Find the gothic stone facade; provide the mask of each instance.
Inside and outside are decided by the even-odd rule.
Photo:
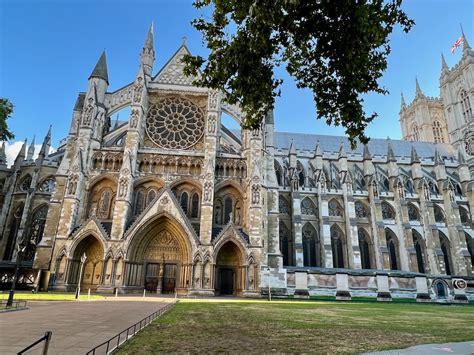
[[[142,53],[136,80],[115,91],[109,91],[105,53],[101,56],[89,79],[87,91],[79,94],[73,113],[70,131],[56,153],[49,154],[50,131],[36,161],[25,143],[12,168],[2,164],[0,175],[4,185],[1,200],[1,252],[4,260],[16,260],[15,244],[27,243],[34,270],[38,270],[37,282],[48,274],[50,288],[72,291],[80,281],[82,287],[100,291],[141,292],[145,289],[151,292],[203,295],[229,294],[259,297],[270,289],[278,296],[337,295],[340,299],[358,295],[377,295],[382,299],[399,296],[427,299],[445,295],[449,298],[464,299],[474,292],[472,284],[465,288],[457,279],[472,280],[474,186],[465,154],[448,144],[414,143],[374,139],[366,146],[351,152],[346,138],[275,132],[271,113],[259,130],[230,130],[220,122],[223,112],[240,123],[243,115],[238,106],[224,102],[219,92],[193,86],[193,78],[183,76],[181,58],[188,51],[184,43],[157,75],[152,75],[154,58],[153,32],[150,28]],[[129,106],[129,120],[110,127],[110,116]],[[83,278],[79,281],[81,258],[85,255]]]

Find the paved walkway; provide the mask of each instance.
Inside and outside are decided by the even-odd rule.
[[[43,336],[50,329],[53,333],[50,345],[49,354],[83,354],[130,326],[163,307],[167,304],[174,301],[172,298],[162,298],[120,297],[116,299],[90,301],[70,302],[56,301],[27,302],[29,309],[21,311],[9,312],[0,314],[0,354],[14,354]],[[35,351],[30,354],[39,354],[39,349]]]
[[[474,341],[470,341],[468,342],[451,343],[437,344],[427,344],[414,346],[404,349],[386,351],[367,353],[365,354],[378,355],[394,355],[417,354],[474,354]]]

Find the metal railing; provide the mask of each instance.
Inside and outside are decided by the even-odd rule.
[[[104,354],[106,355],[112,353],[116,349],[123,344],[146,326],[150,324],[151,322],[165,313],[173,307],[175,303],[170,303],[164,307],[148,316],[124,330],[108,340],[93,348],[93,349],[86,353],[88,355]]]
[[[14,300],[12,304],[12,306],[7,306],[8,302],[6,301],[0,301],[0,310],[14,310],[25,309],[27,304],[27,301],[25,300]]]
[[[47,355],[50,341],[51,341],[52,336],[52,332],[51,331],[47,331],[44,336],[25,348],[18,352],[17,354],[20,355],[25,354],[26,352],[34,347],[40,343],[44,341],[44,344],[42,353],[43,355]]]

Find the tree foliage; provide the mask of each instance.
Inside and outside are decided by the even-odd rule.
[[[14,134],[10,131],[8,127],[7,120],[11,115],[13,111],[13,105],[8,99],[4,98],[0,98],[0,141],[6,141],[14,138]]]
[[[318,118],[325,118],[327,124],[342,125],[353,146],[359,141],[365,143],[368,139],[364,132],[367,125],[376,117],[377,113],[365,114],[362,95],[371,92],[386,94],[387,90],[377,83],[387,67],[387,57],[390,52],[389,35],[397,24],[407,33],[415,23],[401,9],[402,0],[205,0],[196,0],[194,6],[199,9],[208,6],[212,8],[212,19],[202,17],[193,21],[194,27],[202,33],[203,38],[211,52],[207,60],[200,56],[185,56],[185,74],[196,75],[201,72],[196,84],[224,91],[225,99],[230,103],[239,103],[247,116],[242,125],[246,128],[258,128],[269,109],[273,109],[275,97],[280,95],[279,87],[283,81],[275,76],[275,68],[284,64],[289,74],[294,77],[298,88],[308,88],[312,91]]]

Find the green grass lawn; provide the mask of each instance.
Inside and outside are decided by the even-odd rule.
[[[179,302],[171,311],[151,324],[125,344],[117,353],[124,354],[186,353],[245,352],[255,353],[282,352],[350,353],[401,348],[423,343],[432,343],[466,341],[474,339],[474,307],[465,305],[443,305],[380,303],[352,303],[277,301],[271,303],[264,301],[215,301],[185,300]]]
[[[34,301],[32,300],[55,301],[71,301],[75,300],[75,293],[55,293],[51,292],[45,293],[20,292],[19,292],[15,292],[14,300],[27,300]],[[4,300],[8,299],[9,294],[7,290],[6,292],[0,293],[0,300]],[[105,297],[98,295],[91,295],[89,299],[101,299]],[[87,300],[88,296],[86,292],[86,294],[80,294],[80,300]]]

